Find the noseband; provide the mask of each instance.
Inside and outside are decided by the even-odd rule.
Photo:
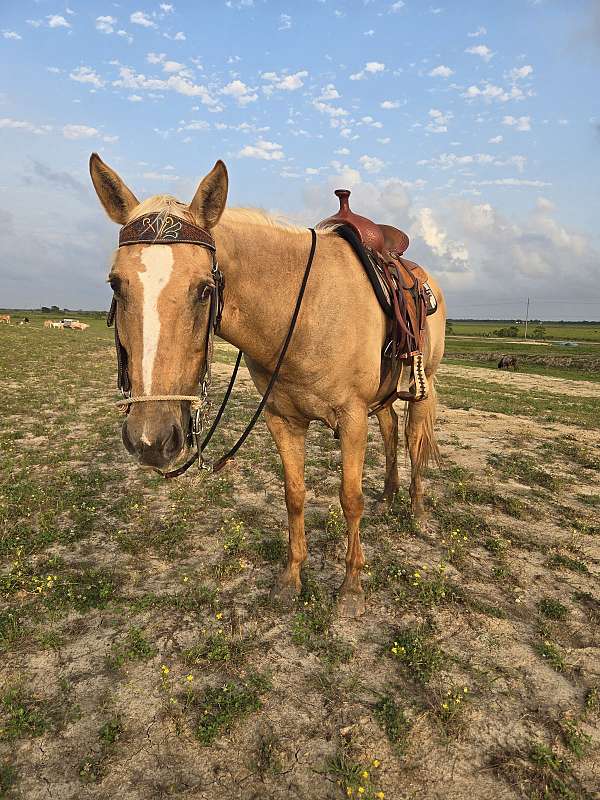
[[[209,418],[211,405],[209,397],[214,335],[219,330],[223,309],[224,277],[218,266],[215,241],[209,232],[181,218],[161,212],[144,215],[123,226],[119,235],[119,248],[135,244],[171,244],[181,243],[197,245],[209,250],[212,255],[211,275],[213,282],[210,301],[209,320],[204,369],[199,379],[200,395],[148,395],[132,396],[127,353],[120,340],[116,317],[117,299],[115,294],[107,318],[107,326],[114,326],[117,361],[117,385],[124,398],[116,404],[127,414],[134,403],[169,401],[179,401],[190,402],[190,409],[195,412],[191,428],[196,447],[196,453],[177,469],[162,474],[166,479],[182,475],[197,459],[198,467],[217,472],[234,456],[250,433],[260,416],[277,378],[295,328],[315,253],[317,240],[315,231],[311,228],[311,248],[289,329],[263,398],[246,428],[233,447],[214,464],[207,465],[204,461],[202,454],[217,428],[233,388],[243,353],[239,351],[225,395],[211,427],[202,442],[200,437]]]

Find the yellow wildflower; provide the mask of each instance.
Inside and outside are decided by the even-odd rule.
[[[363,795],[365,791],[365,788],[363,786],[359,786],[358,789],[358,794]]]
[[[187,675],[186,676],[186,681],[190,682],[189,683],[193,682],[194,678],[192,674],[191,673]]]
[[[215,614],[217,615],[215,615],[217,620],[218,620],[222,619],[223,615],[222,611]]]
[[[361,773],[361,777],[365,779],[367,779],[369,778],[369,774],[367,770],[363,770]]]
[[[380,765],[380,761],[377,759],[373,759],[372,763],[373,767],[378,768]]]

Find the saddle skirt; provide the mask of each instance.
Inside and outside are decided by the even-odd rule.
[[[423,362],[423,341],[426,317],[437,309],[437,301],[429,285],[427,273],[417,264],[402,257],[409,244],[409,238],[406,233],[392,226],[380,225],[351,211],[349,205],[350,190],[339,189],[334,192],[341,204],[338,213],[320,222],[316,228],[335,228],[337,234],[352,246],[363,266],[380,305],[388,320],[387,333],[382,352],[381,385],[392,378],[395,391],[378,404],[372,413],[399,398],[412,401],[424,400],[429,394]]]

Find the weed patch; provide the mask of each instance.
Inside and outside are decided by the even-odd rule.
[[[440,669],[444,656],[443,652],[434,644],[430,642],[431,630],[429,626],[422,625],[412,629],[405,629],[397,632],[389,649],[391,655],[405,670],[412,679],[421,684],[426,684],[434,674]]]
[[[254,675],[241,684],[229,682],[218,688],[207,688],[199,698],[189,694],[185,701],[187,709],[192,709],[197,715],[197,721],[194,729],[196,737],[203,745],[207,746],[211,744],[221,735],[228,732],[238,720],[261,707],[261,696],[270,689],[270,683],[264,676]]]

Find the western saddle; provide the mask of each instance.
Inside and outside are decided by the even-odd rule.
[[[352,246],[364,267],[380,304],[388,320],[386,337],[382,353],[381,385],[393,386],[393,390],[384,397],[370,413],[377,411],[398,399],[418,401],[428,397],[428,385],[423,362],[423,345],[426,317],[437,310],[437,302],[428,282],[428,275],[419,265],[404,258],[403,254],[409,246],[409,238],[405,232],[390,225],[378,224],[351,211],[349,204],[350,190],[339,189],[334,192],[340,203],[339,211],[318,224],[317,229],[335,227],[337,233]]]

